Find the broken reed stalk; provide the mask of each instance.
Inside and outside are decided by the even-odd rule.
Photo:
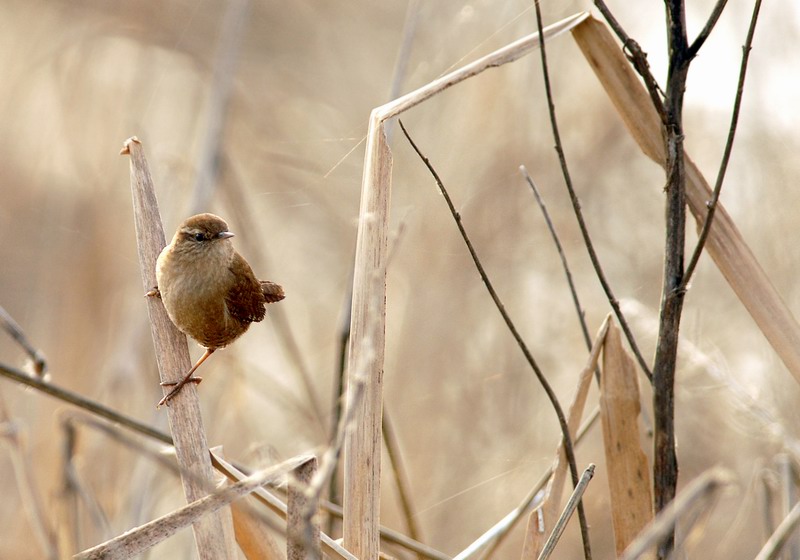
[[[547,485],[539,505],[530,513],[521,558],[527,560],[538,558],[544,549],[546,536],[554,530],[554,525],[558,517],[569,464],[566,451],[566,441],[562,438],[557,447],[552,469],[553,475]],[[581,422],[593,376],[597,369],[598,357],[605,344],[607,330],[612,321],[611,315],[608,315],[600,327],[587,361],[587,365],[578,375],[575,391],[568,412],[567,424],[571,435],[575,435]]]
[[[286,519],[288,512],[288,507],[285,503],[262,487],[258,487],[252,492],[252,497],[284,519]],[[351,554],[333,539],[326,534],[321,532],[320,537],[322,546],[326,555],[345,560],[359,560]],[[212,450],[212,456],[220,471],[232,482],[238,482],[245,479],[246,475],[239,470],[225,459],[220,453]],[[301,458],[306,461],[307,456]]]
[[[344,546],[364,560],[376,560],[379,552],[379,524],[381,392],[385,343],[386,252],[389,202],[391,187],[391,154],[386,141],[384,126],[386,120],[403,112],[448,88],[486,70],[518,59],[539,44],[539,33],[534,33],[439,78],[420,88],[393,101],[373,109],[370,116],[366,145],[353,280],[353,298],[351,320],[351,338],[349,346],[349,377],[355,372],[365,372],[367,376],[366,394],[357,413],[357,420],[345,443],[344,488]],[[588,13],[582,12],[552,25],[544,30],[548,37],[553,37],[570,29],[588,17]]]
[[[600,402],[607,475],[615,540],[616,555],[620,556],[628,546],[652,519],[653,513],[651,487],[647,457],[641,447],[638,423],[640,412],[640,397],[636,365],[623,347],[619,329],[612,322],[607,332],[604,344],[602,376],[600,386]]]
[[[553,530],[545,543],[542,551],[537,560],[547,560],[551,556],[561,537],[570,519],[594,475],[595,469],[595,464],[590,464],[583,473],[578,483],[574,489],[555,525]]]
[[[198,394],[194,384],[189,384],[169,404],[167,412],[187,502],[194,502],[207,495],[214,486],[212,467],[201,416]],[[155,267],[156,259],[166,243],[153,183],[141,143],[134,137],[126,141],[121,153],[130,156],[131,186],[138,253],[144,293],[156,286]],[[186,337],[171,322],[161,301],[156,298],[146,298],[156,356],[162,382],[177,381],[191,366]],[[198,519],[193,526],[198,554],[201,559],[214,559],[235,558],[236,548],[230,512],[224,509]],[[165,394],[170,387],[164,387]]]
[[[104,543],[82,552],[74,557],[77,560],[122,560],[130,558],[145,551],[173,535],[190,524],[197,524],[199,520],[209,517],[235,500],[252,492],[263,485],[279,479],[298,464],[298,458],[293,458],[279,464],[258,471],[246,478],[207,495],[179,509],[127,532]],[[238,558],[234,555],[227,558]]]

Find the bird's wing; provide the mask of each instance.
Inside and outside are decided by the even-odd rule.
[[[226,295],[226,303],[229,313],[235,318],[242,322],[258,322],[264,319],[265,313],[265,299],[259,282],[253,274],[248,264],[240,254],[234,253],[234,261],[230,268],[233,270],[245,268],[251,274],[234,274],[235,281]]]

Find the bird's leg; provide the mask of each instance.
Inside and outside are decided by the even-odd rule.
[[[181,380],[174,382],[162,382],[161,386],[173,386],[173,388],[158,402],[157,407],[168,403],[182,389],[184,385],[190,382],[197,383],[201,382],[203,378],[197,377],[193,377],[193,374],[199,367],[217,348],[207,348],[204,354],[200,358]]]

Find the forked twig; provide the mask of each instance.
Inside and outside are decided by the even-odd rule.
[[[404,134],[414,150],[421,159],[432,175],[439,189],[445,200],[482,280],[508,328],[543,388],[557,416],[562,434],[565,452],[570,469],[573,486],[578,485],[578,475],[573,446],[568,425],[561,406],[556,395],[512,321],[486,273],[463,225],[461,218],[440,178],[430,162],[422,153],[411,138],[402,121],[398,121]],[[588,529],[582,503],[578,503],[578,510],[582,534],[584,538],[584,550],[587,560],[592,557],[588,542]]]
[[[744,45],[736,93],[727,140],[711,199],[707,204],[708,211],[698,238],[697,244],[685,272],[682,289],[686,289],[692,277],[704,249],[718,204],[719,199],[730,157],[736,132],[741,105],[747,68],[755,30],[762,0],[756,0],[754,7],[746,40]],[[725,4],[726,0],[720,0],[717,5],[720,10]]]

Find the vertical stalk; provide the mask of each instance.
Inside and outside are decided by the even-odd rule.
[[[666,189],[664,270],[659,329],[653,372],[654,426],[654,506],[657,513],[663,510],[675,497],[678,477],[678,468],[675,444],[674,413],[675,377],[680,322],[685,292],[683,288],[686,205],[685,187],[686,183],[682,118],[684,94],[690,59],[686,34],[684,0],[668,0],[666,4],[670,63],[666,89],[664,135],[666,151]],[[674,528],[660,544],[657,552],[659,560],[668,558],[674,546]]]

